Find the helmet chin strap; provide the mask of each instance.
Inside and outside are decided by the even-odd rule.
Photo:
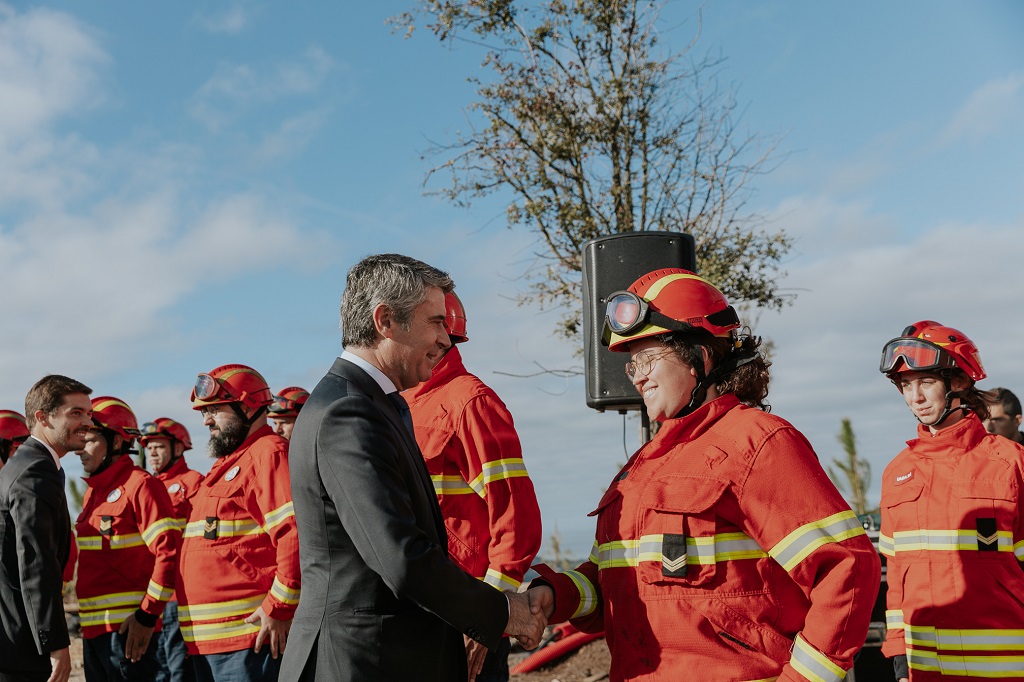
[[[920,417],[916,417],[921,424],[929,428],[936,427],[941,424],[954,412],[958,410],[967,412],[971,409],[962,402],[965,393],[961,391],[953,391],[951,385],[950,377],[948,372],[944,371],[941,374],[946,389],[944,409],[937,419],[931,423],[927,423],[920,419]],[[952,401],[957,398],[961,400],[961,404],[956,407],[952,407]]]
[[[746,364],[750,363],[757,357],[756,353],[741,358],[738,353],[734,347],[729,357],[722,360],[709,373],[705,374],[702,362],[694,366],[697,382],[691,393],[689,403],[680,410],[673,418],[679,418],[690,414],[703,405],[707,397],[707,390],[720,381],[723,376]]]

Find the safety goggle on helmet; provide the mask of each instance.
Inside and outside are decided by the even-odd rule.
[[[199,373],[191,394],[194,411],[207,406],[237,402],[254,409],[271,404],[273,400],[272,394],[266,381],[257,371],[248,366],[237,364],[220,366],[208,373]]]
[[[738,316],[723,294],[714,286],[694,273],[683,269],[671,268],[653,271],[635,281],[628,290],[614,292],[607,297],[603,341],[612,352],[626,351],[625,345],[632,341],[679,331],[689,331],[699,327],[718,337],[725,337],[741,325]]]
[[[284,389],[278,394],[273,396],[273,401],[268,409],[269,415],[273,418],[293,418],[297,417],[299,411],[305,403],[309,396],[309,393],[300,387],[289,387]]]
[[[150,439],[164,438],[170,440],[181,442],[186,450],[190,450],[192,446],[189,433],[183,425],[169,418],[158,418],[154,421],[143,424],[140,430],[141,432],[140,443],[144,448]]]
[[[880,371],[891,379],[897,373],[903,371],[938,371],[959,368],[976,383],[986,377],[976,345],[960,331],[926,319],[906,327],[902,335],[885,343],[880,363]]]

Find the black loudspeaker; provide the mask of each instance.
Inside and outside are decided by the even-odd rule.
[[[624,373],[624,365],[628,359],[625,353],[612,353],[601,343],[607,296],[614,292],[627,289],[635,280],[651,271],[663,268],[682,268],[696,272],[695,240],[689,234],[670,232],[639,232],[598,238],[584,243],[582,247],[584,344],[586,378],[587,406],[599,410],[638,410],[642,405],[642,399]]]

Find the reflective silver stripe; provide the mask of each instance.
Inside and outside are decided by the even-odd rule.
[[[245,623],[243,619],[229,621],[196,625],[181,624],[181,631],[184,638],[187,642],[207,641],[247,635],[258,633],[261,627],[259,623],[249,624]]]
[[[141,602],[145,596],[146,592],[135,592],[113,593],[79,600],[79,605],[80,611],[90,611],[102,609],[107,607],[126,606],[131,605],[137,607]]]
[[[978,551],[978,533],[974,530],[922,530],[894,532],[894,553],[914,551]],[[1014,552],[1012,533],[1008,531],[997,531],[996,547],[999,552]]]
[[[157,601],[168,601],[174,593],[174,589],[169,587],[163,586],[150,579],[146,595]]]
[[[761,558],[769,556],[753,539],[740,531],[709,536],[686,538],[688,565],[711,565],[718,562]],[[623,540],[606,543],[597,546],[597,562],[600,570],[622,567],[634,567],[645,561],[662,563],[664,557],[662,550],[664,536],[660,534],[644,535],[638,540]]]
[[[273,528],[288,519],[294,517],[294,507],[293,502],[289,501],[277,509],[272,511],[265,516],[263,528],[268,533]]]
[[[795,641],[791,656],[790,663],[795,670],[812,682],[840,682],[845,678],[846,672],[834,663],[823,654],[806,642],[799,633]]]
[[[469,486],[482,498],[486,498],[486,485],[496,481],[518,477],[529,477],[523,458],[507,458],[484,463],[481,473],[469,482]]]
[[[247,616],[254,612],[263,602],[264,596],[257,596],[249,598],[216,603],[179,605],[179,619],[182,624],[193,621],[212,620],[234,616]]]
[[[475,494],[476,491],[472,488],[458,475],[432,475],[431,478],[434,488],[435,494],[440,495],[445,494],[449,495],[462,494]]]
[[[910,625],[905,627],[905,640],[909,646],[923,646],[943,651],[986,650],[1024,651],[1024,629],[939,629],[929,626],[918,626]]]
[[[1024,539],[1014,544],[1013,551],[1018,561],[1024,561]]]
[[[521,583],[508,576],[503,574],[498,571],[489,568],[486,572],[483,582],[491,585],[502,591],[516,591],[519,587]]]
[[[122,549],[141,546],[145,544],[141,534],[137,533],[132,534],[114,535],[108,537],[109,543],[109,549]],[[106,536],[92,536],[79,538],[78,543],[79,550],[85,551],[98,550],[103,550],[103,538]]]
[[[275,576],[270,592],[271,595],[279,601],[288,605],[294,605],[298,604],[300,595],[300,590],[290,588],[285,585]]]
[[[802,526],[798,528],[769,550],[769,554],[788,572],[792,570],[817,548],[830,543],[837,543],[852,537],[866,534],[853,511],[844,511]]]
[[[597,596],[597,592],[594,586],[584,574],[577,571],[566,571],[563,575],[569,577],[576,586],[580,595],[580,604],[570,618],[575,618],[589,615],[595,611],[598,603]]]
[[[163,533],[167,531],[178,530],[176,519],[172,518],[163,518],[156,521],[144,530],[141,535],[147,546],[151,546],[156,539]]]
[[[886,627],[893,630],[900,629],[904,629],[904,619],[902,610],[888,610],[885,612],[886,622]]]
[[[1024,677],[1024,656],[979,656],[943,655],[932,651],[916,649],[908,647],[907,654],[909,667],[913,670],[940,672],[945,675],[955,675],[1003,679]]]
[[[80,626],[87,627],[105,625],[118,625],[124,622],[127,617],[135,613],[137,606],[125,609],[109,609],[92,612],[80,611]]]
[[[217,538],[259,534],[265,532],[256,522],[250,519],[246,520],[230,520],[218,519],[217,528]],[[198,537],[204,537],[205,533],[205,521],[194,521],[187,524],[183,537],[187,538]]]
[[[879,533],[878,550],[880,554],[891,557],[895,555],[894,543],[892,538]]]

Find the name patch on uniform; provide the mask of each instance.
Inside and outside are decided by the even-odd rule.
[[[662,575],[668,577],[685,577],[687,573],[687,559],[686,538],[685,534],[664,534],[662,548],[663,559],[662,564]]]
[[[106,499],[107,502],[110,503],[116,502],[121,497],[122,493],[121,489],[117,488],[109,493]]]
[[[213,540],[217,539],[218,533],[218,517],[207,517],[204,526],[204,539]]]
[[[112,526],[113,516],[102,516],[101,519],[99,529],[100,534],[108,536],[112,535]]]
[[[905,483],[913,478],[914,471],[912,470],[904,474],[900,474],[895,476],[895,484],[898,485]]]
[[[997,527],[995,518],[976,518],[978,551],[998,551],[998,538]]]
[[[174,494],[180,491],[181,489],[181,484],[179,483],[175,483],[170,486],[167,489],[169,493]]]
[[[225,476],[225,481],[230,481],[237,477],[240,471],[240,467],[236,465],[227,472]]]

